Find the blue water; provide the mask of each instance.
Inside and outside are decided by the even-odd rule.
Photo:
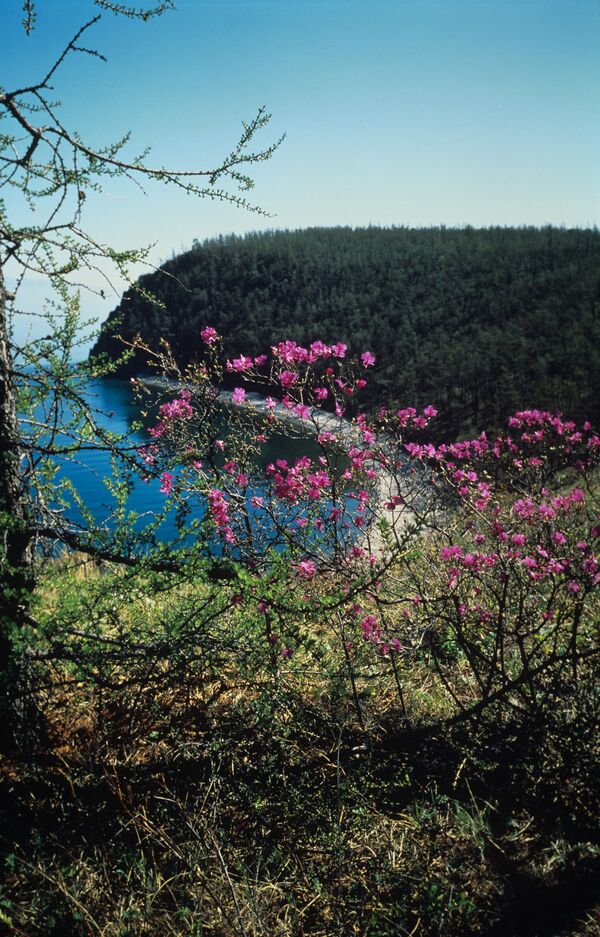
[[[76,458],[58,458],[59,471],[55,480],[67,479],[72,484],[93,518],[98,530],[114,531],[116,502],[106,485],[114,476],[111,454],[103,448],[79,452]],[[94,410],[97,425],[121,437],[121,445],[134,448],[152,441],[146,432],[132,429],[132,423],[142,420],[147,425],[153,425],[154,419],[144,418],[128,381],[113,379],[90,381],[85,397]],[[264,469],[268,463],[285,457],[291,465],[299,457],[305,454],[315,458],[322,452],[313,439],[295,437],[285,433],[283,425],[281,431],[276,433],[262,447],[254,467],[255,486],[247,495],[264,494]],[[160,480],[155,477],[146,482],[132,472],[130,478],[131,488],[127,500],[126,510],[135,512],[139,515],[133,526],[140,533],[164,509],[166,497],[160,490]],[[177,535],[176,511],[172,509],[157,530],[156,539],[164,543],[171,542]],[[205,513],[205,505],[200,497],[195,497],[188,502],[188,520],[201,520]],[[67,511],[70,520],[83,523],[83,517],[72,498]],[[214,552],[221,552],[220,544],[214,543]]]

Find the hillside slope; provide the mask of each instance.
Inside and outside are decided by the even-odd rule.
[[[139,332],[151,345],[166,337],[182,365],[203,353],[198,333],[206,323],[215,326],[224,337],[225,353],[259,354],[276,341],[287,337],[303,343],[319,338],[346,342],[355,350],[371,349],[378,357],[378,366],[365,398],[367,404],[396,403],[420,405],[434,401],[443,416],[443,435],[467,433],[501,423],[509,412],[524,407],[559,409],[572,417],[600,422],[600,233],[596,230],[544,228],[445,229],[319,228],[224,237],[204,242],[165,263],[161,271],[142,277],[140,284],[159,298],[166,308],[157,308],[133,290],[127,290],[93,350],[115,356],[123,347],[109,332],[119,318],[118,332],[129,339]],[[131,374],[144,366],[138,357],[123,370]]]

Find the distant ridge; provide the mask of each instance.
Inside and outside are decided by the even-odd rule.
[[[120,318],[119,332],[129,339],[139,332],[152,346],[162,337],[168,339],[181,365],[202,353],[199,333],[204,324],[214,325],[223,336],[226,353],[258,354],[285,337],[304,343],[317,339],[347,342],[354,351],[370,350],[379,358],[362,401],[369,405],[435,403],[441,411],[441,435],[455,436],[502,424],[509,412],[526,407],[560,410],[568,416],[600,423],[600,234],[597,229],[528,228],[337,228],[259,233],[210,239],[165,263],[160,271],[141,277],[140,284],[166,306],[162,310],[128,289],[92,352],[116,356],[123,348],[110,333],[111,324]],[[142,359],[131,361],[121,374],[134,373],[144,367]]]

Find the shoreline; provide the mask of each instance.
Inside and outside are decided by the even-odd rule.
[[[215,400],[227,406],[246,411],[252,410],[262,416],[272,414],[280,423],[293,425],[307,436],[316,436],[323,431],[332,432],[344,442],[362,442],[360,435],[355,427],[349,421],[330,412],[314,407],[309,407],[310,416],[304,420],[289,410],[279,401],[273,409],[266,406],[266,399],[261,393],[248,391],[244,403],[236,403],[231,399],[233,391],[223,390],[216,395]],[[384,552],[385,546],[377,524],[383,518],[396,533],[409,522],[414,513],[404,505],[393,509],[385,508],[384,504],[393,497],[394,476],[388,472],[380,471],[373,485],[374,507],[376,515],[364,531],[360,539],[367,542],[371,551],[376,555],[380,555]],[[177,393],[187,386],[183,383],[166,378],[149,376],[136,378],[144,386]]]

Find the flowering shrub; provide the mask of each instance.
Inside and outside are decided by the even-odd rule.
[[[344,344],[315,341],[307,348],[285,340],[254,359],[243,355],[220,364],[218,334],[209,326],[202,330],[203,361],[181,374],[167,352],[155,357],[176,395],[159,405],[156,423],[148,429],[153,441],[139,450],[141,472],[161,477],[161,491],[177,506],[200,498],[206,512],[197,532],[199,548],[230,560],[235,581],[230,601],[263,621],[258,638],[272,661],[294,658],[314,645],[314,621],[326,621],[339,636],[357,700],[354,672],[359,645],[369,649],[377,661],[390,661],[402,700],[402,674],[409,666],[427,663],[457,712],[478,712],[495,701],[532,709],[549,701],[566,678],[577,683],[599,647],[597,600],[600,570],[597,554],[600,520],[594,486],[600,440],[587,422],[580,428],[558,415],[536,410],[521,411],[509,419],[507,434],[434,446],[422,436],[437,413],[435,407],[382,409],[371,419],[353,405],[376,358],[367,350],[354,359]],[[284,425],[287,434],[313,437],[313,451],[291,461],[277,457],[258,472],[259,452]],[[220,391],[225,375],[234,374],[240,383],[226,396]],[[249,390],[259,386],[266,392],[260,399]]]

